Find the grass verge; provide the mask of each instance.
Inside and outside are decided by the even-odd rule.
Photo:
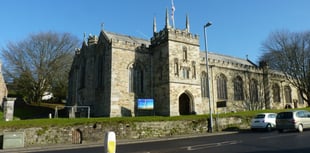
[[[72,125],[87,124],[87,123],[92,124],[97,123],[114,124],[125,123],[123,124],[134,122],[149,122],[160,121],[193,120],[205,120],[210,117],[207,113],[206,115],[194,115],[176,116],[172,117],[154,116],[132,117],[119,117],[109,118],[105,117],[95,118],[77,118],[73,119],[65,118],[57,118],[49,119],[47,115],[46,118],[38,119],[29,119],[25,120],[21,119],[16,119],[12,121],[7,122],[3,120],[0,121],[0,127],[5,128],[11,127],[18,128],[41,127],[53,127],[51,126],[63,127]],[[232,113],[214,114],[213,118],[234,117],[238,117],[249,120],[255,115],[259,113],[269,112],[273,112],[277,113],[285,110],[261,110],[257,111],[247,111]],[[22,110],[24,109],[18,110],[17,108],[17,114],[31,114],[34,110]],[[0,118],[3,118],[3,114],[4,113],[0,112]],[[310,108],[303,108],[306,110],[310,111]],[[41,110],[39,108],[35,108],[35,110]]]

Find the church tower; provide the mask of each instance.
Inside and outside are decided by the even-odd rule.
[[[154,34],[151,40],[150,50],[152,54],[153,72],[153,83],[154,89],[155,109],[157,114],[160,115],[174,116],[181,115],[186,115],[194,113],[202,113],[201,106],[200,74],[198,74],[200,71],[200,60],[199,36],[190,33],[188,16],[186,16],[185,30],[178,29],[170,26],[169,19],[168,10],[166,10],[165,26],[161,31],[157,32],[156,21],[154,17],[153,30]]]

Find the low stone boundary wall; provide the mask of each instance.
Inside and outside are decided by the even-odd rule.
[[[134,139],[155,138],[172,136],[190,134],[207,133],[207,120],[194,120],[192,121],[167,121],[159,122],[161,121],[153,122],[134,122],[129,124],[120,123],[113,125],[109,125],[102,123],[92,123],[94,124],[87,123],[80,125],[73,126],[67,127],[35,127],[23,129],[1,129],[0,134],[1,136],[5,132],[24,132],[25,137],[24,140],[25,147],[34,146],[38,146],[54,144],[75,144],[86,143],[103,142],[106,131],[115,131],[117,139]],[[239,118],[230,117],[232,118],[222,118],[214,121],[214,129],[219,130],[225,129],[231,125],[236,125],[240,126],[244,122]]]

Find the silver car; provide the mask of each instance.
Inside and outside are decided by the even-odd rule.
[[[276,118],[276,128],[279,132],[283,132],[285,130],[296,130],[299,132],[303,132],[304,128],[310,128],[310,112],[309,112],[305,110],[290,110],[292,111],[279,112]]]
[[[251,128],[253,131],[257,129],[265,129],[266,131],[270,131],[275,128],[276,124],[276,118],[277,114],[275,113],[259,113],[261,114],[257,114],[251,121]]]

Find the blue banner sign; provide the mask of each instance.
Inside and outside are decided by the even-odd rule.
[[[154,99],[138,99],[138,109],[149,110],[153,110],[154,108]]]

